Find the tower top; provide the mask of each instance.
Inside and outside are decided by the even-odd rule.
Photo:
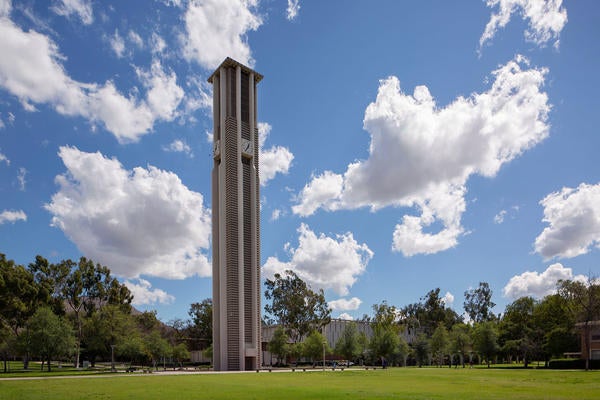
[[[254,79],[257,84],[261,79],[262,81],[263,76],[250,68],[236,61],[229,57],[227,57],[215,70],[207,80],[209,83],[213,83],[213,78],[218,71],[223,67],[235,67],[240,66],[241,70],[249,74],[252,73],[256,76]]]

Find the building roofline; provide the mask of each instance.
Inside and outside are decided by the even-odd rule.
[[[210,76],[207,80],[211,84],[213,83],[213,79],[215,75],[222,67],[235,67],[240,66],[243,71],[249,74],[254,74],[255,76],[254,80],[256,84],[261,81],[264,76],[248,67],[233,59],[229,57],[227,57],[215,70]]]

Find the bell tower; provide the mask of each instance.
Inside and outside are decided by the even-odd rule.
[[[213,122],[212,219],[213,299],[213,369],[220,371],[234,371],[253,370],[260,367],[261,324],[260,311],[260,227],[258,136],[256,104],[256,88],[263,76],[232,59],[227,57],[208,79],[213,86]]]

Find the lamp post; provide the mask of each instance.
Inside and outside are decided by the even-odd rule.
[[[113,344],[111,344],[111,372],[116,372],[114,357],[114,349],[115,345]]]

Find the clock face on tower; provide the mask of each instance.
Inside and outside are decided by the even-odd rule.
[[[246,139],[242,139],[242,153],[243,155],[248,157],[252,157],[254,152],[253,151],[253,145],[252,141]]]

